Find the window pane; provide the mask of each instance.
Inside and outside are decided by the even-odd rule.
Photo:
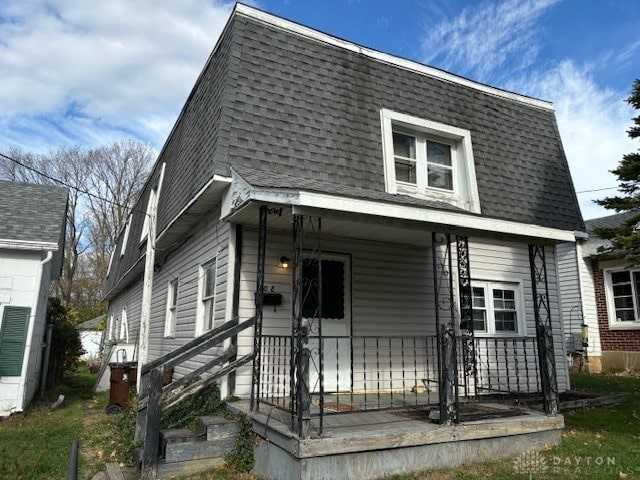
[[[630,282],[630,272],[626,271],[622,271],[620,272],[613,272],[611,275],[612,283],[614,284],[621,283]]]
[[[614,296],[631,296],[632,294],[632,289],[631,284],[619,284],[613,286],[613,290]]]
[[[215,292],[216,261],[214,261],[205,266],[205,270],[204,274],[205,278],[204,280],[205,282],[204,287],[203,298],[207,298],[213,296]]]
[[[449,145],[444,144],[436,142],[427,141],[427,161],[430,163],[442,165],[451,166],[451,149]]]
[[[416,166],[414,162],[407,161],[407,162],[400,160],[396,159],[395,164],[396,180],[399,181],[414,184],[416,184]]]
[[[414,159],[416,158],[416,150],[415,146],[416,142],[415,137],[412,136],[394,132],[393,135],[394,155]]]
[[[496,331],[511,332],[516,332],[516,313],[511,311],[495,311],[495,327]]]
[[[625,308],[633,308],[633,299],[631,296],[625,297],[627,296],[623,297],[620,297],[614,298],[614,302],[615,306],[616,309]]]
[[[428,186],[431,187],[444,189],[449,190],[453,190],[453,186],[452,171],[450,168],[430,165],[428,167]]]
[[[630,310],[616,310],[616,320],[619,321],[634,321],[636,320],[633,309],[628,309]]]
[[[473,309],[473,327],[475,332],[486,332],[486,312],[483,310],[479,310]]]
[[[331,319],[341,319],[345,317],[345,262],[338,260],[322,260],[322,318]],[[302,313],[303,317],[310,318],[318,317],[318,269],[317,262],[310,259],[305,259],[303,263],[303,302]]]
[[[170,303],[171,307],[175,307],[177,303],[178,293],[178,282],[179,281],[175,280],[171,282],[171,294]]]
[[[478,287],[473,287],[472,298],[473,307],[485,307],[484,288]]]

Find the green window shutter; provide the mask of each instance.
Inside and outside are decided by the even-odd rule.
[[[5,306],[0,333],[0,376],[21,376],[24,351],[28,329],[30,311],[30,307],[25,307]]]

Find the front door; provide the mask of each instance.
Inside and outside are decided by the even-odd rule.
[[[324,392],[343,392],[351,390],[351,255],[324,253],[322,257],[322,288],[321,319],[313,317],[318,307],[318,266],[311,262],[303,266],[303,278],[311,284],[314,292],[306,296],[303,306],[303,315],[310,326],[310,336],[309,347],[311,351],[311,363],[309,368],[310,388],[311,393],[320,392],[319,375],[321,366],[320,355],[322,346],[322,367],[324,374]]]

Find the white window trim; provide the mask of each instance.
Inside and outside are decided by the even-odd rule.
[[[157,196],[157,189],[152,189],[150,192],[143,224],[140,240],[141,243],[147,240],[148,233],[150,228],[150,221],[152,212],[155,207]]]
[[[114,248],[111,253],[107,271],[106,276],[109,277],[111,271],[115,256],[115,252],[116,252],[115,248]]]
[[[219,271],[218,257],[220,257],[216,251],[216,255],[199,265],[197,305],[195,333],[196,338],[210,330],[204,326],[205,317],[204,302],[206,300],[204,296],[205,281],[206,269],[208,265],[215,261],[216,263],[216,272],[214,284],[214,294],[206,299],[213,298],[214,308],[214,315],[212,328],[215,328],[215,306],[217,291],[217,279]]]
[[[118,340],[124,340],[125,343],[129,343],[129,333],[128,324],[127,313],[125,308],[123,308],[121,314],[120,327],[119,329]]]
[[[634,309],[637,319],[634,321],[618,321],[616,318],[615,304],[614,303],[613,287],[611,275],[617,272],[627,271],[633,274],[633,272],[640,272],[640,269],[611,268],[603,270],[603,277],[607,310],[608,324],[610,330],[640,330],[640,313],[638,309],[638,304],[640,301],[640,295],[633,295]]]
[[[126,249],[128,241],[130,230],[131,225],[132,217],[133,216],[129,215],[125,228],[122,244],[120,252],[120,257],[124,256]]]
[[[474,331],[474,336],[485,337],[500,337],[527,336],[525,313],[525,307],[522,283],[521,281],[503,279],[499,280],[485,279],[471,280],[471,287],[483,287],[485,290],[485,300],[487,307],[487,331]],[[495,317],[490,318],[489,312],[493,312],[493,293],[489,293],[492,288],[505,289],[511,289],[515,290],[515,301],[517,320],[516,324],[517,328],[517,332],[499,332],[495,330]]]
[[[110,340],[114,340],[115,334],[115,321],[116,321],[113,315],[113,314],[110,315],[109,328],[109,334],[108,339]]]
[[[386,109],[380,109],[381,121],[385,188],[388,193],[395,194],[401,193],[423,198],[442,201],[474,213],[480,213],[480,205],[476,179],[475,168],[470,131],[456,127],[396,112]],[[435,141],[449,144],[451,148],[454,187],[453,192],[448,190],[423,186],[417,186],[396,181],[393,142],[392,136],[394,127],[399,131],[406,133],[415,132]],[[426,165],[422,167],[418,163],[418,167],[426,172]]]
[[[164,338],[175,338],[175,332],[177,320],[178,306],[178,300],[177,295],[179,295],[179,279],[176,278],[167,282],[167,302],[165,319]],[[175,297],[175,305],[171,305],[171,301]]]

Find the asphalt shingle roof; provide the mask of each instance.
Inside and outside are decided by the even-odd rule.
[[[640,215],[640,211],[629,211],[588,220],[585,221],[585,225],[588,233],[592,233],[594,230],[602,228],[616,228],[621,226],[624,222]]]
[[[0,180],[0,229],[0,239],[9,240],[48,242],[58,244],[64,227],[68,194],[68,190],[63,187],[23,183]]]
[[[585,230],[553,110],[533,104],[421,73],[348,49],[278,27],[247,15],[233,14],[191,93],[157,161],[153,175],[157,178],[164,162],[165,175],[158,207],[158,231],[163,231],[213,175],[230,176],[232,167],[255,186],[309,190],[447,210],[458,210],[448,204],[385,193],[380,116],[381,108],[471,131],[481,216],[572,231]],[[129,248],[122,259],[116,259],[105,289],[109,292],[144,253],[138,246]],[[143,214],[134,214],[130,237],[139,236]],[[151,182],[138,203],[137,211],[145,211]]]

